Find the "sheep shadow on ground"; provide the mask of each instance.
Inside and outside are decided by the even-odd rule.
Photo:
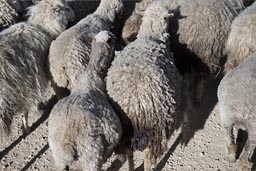
[[[51,111],[53,107],[57,102],[58,101],[56,96],[54,96],[47,102],[46,107],[47,107],[46,109],[38,120],[34,123],[33,124],[30,128],[30,130],[31,130],[29,134],[24,134],[19,137],[14,141],[7,147],[2,151],[0,153],[0,160],[2,160],[2,158],[6,155],[17,145],[24,139],[33,132],[48,118]],[[31,165],[33,163],[32,161]]]
[[[187,115],[186,123],[188,127],[184,128],[183,126],[182,131],[182,135],[183,133],[182,139],[182,143],[186,145],[189,143],[189,142],[194,136],[196,132],[204,128],[204,126],[207,120],[214,108],[217,103],[218,99],[217,98],[217,89],[220,82],[223,76],[219,75],[216,79],[211,79],[206,82],[205,86],[205,90],[201,99],[198,106],[193,106],[193,108],[188,111],[187,110],[186,117]]]

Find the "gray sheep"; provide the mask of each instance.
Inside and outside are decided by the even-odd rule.
[[[244,9],[243,2],[242,0],[166,0],[176,12],[173,18],[172,16],[170,23],[171,43],[171,50],[174,54],[175,63],[181,74],[185,77],[192,74],[191,80],[194,81],[195,89],[193,96],[195,95],[196,102],[199,102],[204,92],[204,82],[210,77],[215,77],[220,71],[222,67],[220,63],[224,54],[224,48],[233,19],[238,15],[238,13]],[[141,17],[135,15],[130,17],[123,29],[123,39],[128,43],[136,38],[136,32],[139,26]],[[142,7],[140,11],[144,11]]]
[[[110,65],[114,55],[114,46],[115,40],[113,35],[106,31],[102,31],[96,35],[94,40],[92,43],[92,50],[89,63],[85,71],[81,73],[80,80],[73,89],[70,96],[64,98],[55,105],[49,117],[49,122],[48,126],[49,130],[49,145],[55,161],[56,166],[60,169],[72,169],[88,171],[100,171],[103,163],[111,154],[114,147],[118,144],[122,134],[122,130],[121,123],[118,116],[113,109],[108,100],[104,78]]]
[[[232,23],[231,28],[228,39],[226,45],[227,61],[225,65],[225,72],[232,70],[245,60],[244,59],[253,53],[256,49],[256,2],[255,2],[250,6],[248,7],[236,17]]]
[[[152,2],[147,8],[143,17],[141,26],[136,40],[125,47],[122,51],[118,52],[108,72],[107,81],[107,90],[113,105],[120,117],[124,114],[128,117],[127,122],[131,122],[133,128],[132,141],[131,147],[135,150],[140,150],[144,152],[144,169],[147,171],[151,169],[151,161],[155,167],[157,158],[163,154],[167,147],[167,142],[173,132],[177,113],[180,105],[180,82],[178,72],[174,64],[173,57],[169,47],[168,22],[170,15],[167,4],[160,0]],[[125,134],[124,138],[129,138]]]
[[[12,120],[14,115],[20,113],[24,114],[23,128],[27,131],[28,130],[27,119],[30,108],[40,102],[46,87],[48,83],[45,71],[46,70],[45,65],[46,60],[51,41],[57,37],[61,32],[65,30],[68,22],[66,18],[65,1],[61,0],[44,0],[35,6],[30,8],[29,13],[29,18],[27,22],[22,22],[14,25],[0,33],[0,88],[0,144],[2,144],[10,132]]]
[[[62,33],[52,44],[50,48],[49,59],[50,69],[55,87],[67,88],[70,90],[74,87],[74,83],[78,78],[79,74],[84,71],[89,60],[89,56],[91,49],[91,39],[88,39],[89,36],[93,37],[94,35],[103,30],[110,30],[111,25],[112,25],[116,15],[122,11],[123,5],[122,0],[101,0],[100,5],[94,13],[89,15],[74,26]]]
[[[233,131],[234,128],[246,130],[248,134],[248,138],[243,151],[240,157],[240,171],[248,171],[250,166],[249,160],[250,161],[254,152],[256,145],[256,131],[255,133],[256,125],[256,93],[255,89],[256,85],[256,76],[255,78],[256,70],[256,53],[254,53],[249,57],[242,63],[236,68],[228,73],[222,80],[218,88],[219,111],[220,113],[220,121],[225,130],[225,137],[227,141],[226,151],[228,159],[232,162],[236,161],[236,153],[237,145],[236,147]]]
[[[170,30],[171,34],[171,49],[173,52],[176,66],[183,76],[188,74],[193,76],[195,82],[193,82],[195,91],[193,95],[195,97],[196,103],[200,102],[202,96],[204,92],[205,82],[210,78],[215,78],[220,72],[222,68],[221,59],[223,61],[225,44],[229,33],[232,21],[244,8],[242,0],[178,0],[178,7],[174,17],[171,20]]]
[[[15,3],[11,3],[14,1],[10,0],[1,0],[0,3],[0,32],[3,29],[8,27],[13,24],[17,22],[18,20],[19,15],[17,10],[20,9],[20,5],[19,2]]]

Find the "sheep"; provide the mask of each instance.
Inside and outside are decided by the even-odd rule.
[[[132,14],[131,15],[126,21],[122,30],[122,38],[125,44],[129,44],[131,42],[135,40],[141,24],[142,20],[143,13],[148,5],[149,4],[154,0],[143,0],[141,1],[136,3],[135,8]],[[169,3],[173,5],[175,0],[167,0]]]
[[[18,18],[18,13],[15,8],[9,1],[10,0],[1,0],[0,3],[0,31],[5,28],[9,27],[11,25],[17,22]]]
[[[218,76],[222,68],[221,62],[224,58],[224,48],[233,19],[238,15],[238,13],[244,9],[243,2],[242,0],[180,0],[175,15],[171,20],[170,24],[171,44],[171,50],[173,51],[175,63],[178,69],[185,78],[187,75],[192,77],[195,91],[193,95],[195,98],[195,104],[199,105],[202,96],[204,92],[205,82],[209,79],[213,79]]]
[[[199,102],[204,91],[204,82],[209,78],[213,78],[220,73],[221,66],[220,61],[223,60],[225,43],[226,42],[231,25],[232,20],[238,15],[238,13],[244,9],[243,2],[242,0],[168,0],[167,2],[170,4],[171,8],[176,9],[175,15],[171,19],[170,23],[171,45],[171,50],[174,54],[175,63],[179,71],[183,77],[190,77],[191,81],[195,81],[195,99],[195,103]],[[122,37],[127,44],[136,38],[137,31],[141,21],[140,22],[141,17],[138,15],[142,13],[146,6],[145,4],[137,14],[131,16],[127,21],[123,29]],[[151,2],[145,0],[145,2]]]
[[[223,79],[222,79],[218,88],[218,94],[219,108],[220,122],[225,130],[225,137],[227,140],[226,153],[229,161],[234,162],[236,159],[236,146],[233,132],[233,128],[241,129],[245,129],[248,133],[248,137],[243,151],[240,157],[240,170],[244,171],[248,171],[250,166],[248,160],[250,160],[253,154],[254,150],[256,146],[256,131],[255,133],[256,125],[256,119],[255,114],[256,110],[255,108],[256,104],[256,100],[255,89],[256,84],[255,76],[256,72],[255,68],[256,64],[256,54],[255,52],[250,56],[236,68],[225,75]]]
[[[242,63],[244,59],[252,54],[256,49],[255,45],[256,43],[256,34],[255,36],[256,28],[256,22],[255,24],[256,18],[256,2],[255,2],[250,6],[248,7],[236,17],[232,23],[231,28],[227,41],[226,46],[227,60],[225,64],[225,71],[226,73],[232,70],[236,67],[241,63]]]
[[[29,18],[27,22],[20,22],[4,30],[0,34],[0,92],[0,144],[3,144],[10,134],[12,121],[15,114],[20,113],[24,113],[23,128],[27,133],[29,129],[27,122],[28,113],[31,107],[35,106],[40,101],[48,82],[45,65],[46,59],[51,41],[57,37],[61,32],[65,30],[68,23],[66,16],[65,7],[66,3],[62,0],[43,0],[43,1],[29,9]]]
[[[108,69],[114,56],[114,52],[115,36],[109,32],[105,31],[100,31],[95,37],[92,43],[92,49],[88,65],[84,71],[80,73],[79,80],[69,96],[62,99],[55,105],[49,117],[48,128],[48,139],[50,148],[55,161],[56,166],[60,169],[64,169],[73,168],[78,170],[91,171],[97,171],[101,170],[102,165],[112,152],[114,147],[118,144],[122,134],[122,130],[121,123],[118,116],[115,112],[110,103],[106,92],[106,88],[104,80]]]
[[[123,5],[122,0],[101,0],[100,5],[94,13],[89,15],[78,23],[72,27],[61,34],[51,45],[49,55],[49,66],[53,81],[53,84],[57,93],[58,93],[58,88],[66,88],[71,91],[74,86],[74,83],[78,78],[79,73],[84,71],[87,64],[89,60],[89,56],[91,49],[91,40],[89,37],[91,37],[103,30],[109,30],[114,20],[116,15],[122,11]],[[84,36],[88,38],[85,39]]]
[[[139,150],[144,152],[144,169],[147,171],[151,169],[151,161],[155,166],[157,158],[167,149],[166,144],[171,135],[174,130],[175,118],[180,106],[180,82],[178,72],[173,62],[173,57],[168,46],[169,42],[168,25],[168,18],[171,14],[169,13],[168,6],[164,1],[158,0],[152,2],[147,8],[143,17],[141,26],[136,40],[127,45],[123,50],[117,53],[108,72],[107,81],[107,90],[114,108],[121,117],[123,114],[127,117],[127,122],[131,122],[133,130],[127,134],[131,133],[131,148],[134,150]],[[124,138],[129,138],[129,135],[124,135]]]

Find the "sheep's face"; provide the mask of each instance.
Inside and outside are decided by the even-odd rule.
[[[56,37],[62,32],[66,29],[68,23],[68,19],[70,19],[73,14],[70,7],[67,6],[66,1],[62,0],[43,0],[29,10],[29,14],[30,16],[29,21],[32,23],[39,25],[43,28],[53,36]]]

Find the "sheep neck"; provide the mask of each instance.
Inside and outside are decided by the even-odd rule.
[[[97,90],[105,93],[106,91],[105,83],[104,82],[104,78],[103,78],[96,72],[90,69],[80,75],[79,80],[78,78],[79,83],[75,84],[73,90],[72,88],[72,92],[83,91],[87,89],[97,89]]]
[[[104,79],[106,77],[107,71],[113,59],[110,53],[113,53],[112,50],[106,48],[108,48],[107,46],[103,46],[100,44],[94,44],[92,48],[92,51],[90,56],[90,60],[85,71],[86,72],[81,73],[81,74],[78,80],[79,80],[79,84],[80,84],[77,90],[79,89],[81,90],[86,87],[93,87],[105,92]]]

